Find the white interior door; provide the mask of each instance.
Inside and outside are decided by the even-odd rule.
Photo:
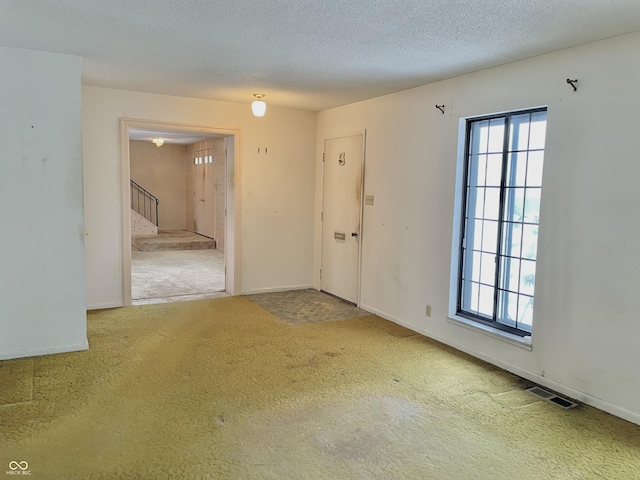
[[[347,137],[325,140],[324,147],[324,168],[321,285],[322,290],[348,301],[357,304],[359,291],[360,249],[361,219],[363,176],[363,133]]]
[[[213,163],[209,162],[209,156],[198,156],[194,165],[194,173],[193,177],[194,185],[194,229],[196,233],[206,236],[214,239],[215,231],[214,186],[214,174]]]

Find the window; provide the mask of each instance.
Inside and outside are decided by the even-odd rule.
[[[206,156],[204,157],[194,157],[194,164],[198,165],[199,164],[203,164],[203,158],[205,164],[212,164],[213,162],[213,156]]]
[[[457,297],[456,314],[520,336],[529,336],[532,328],[538,233],[546,127],[546,108],[467,119],[466,124],[465,152],[462,171],[462,181],[459,193],[462,207],[458,239],[457,272]]]

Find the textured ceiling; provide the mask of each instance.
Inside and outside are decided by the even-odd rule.
[[[250,103],[253,93],[265,93],[267,104],[300,109],[320,110],[386,94],[450,77],[600,39],[640,30],[640,0],[239,0],[235,1],[185,0],[0,0],[0,45],[79,55],[83,58],[83,84],[217,100]]]

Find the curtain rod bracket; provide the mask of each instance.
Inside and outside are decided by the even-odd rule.
[[[574,92],[577,91],[577,88],[575,84],[578,82],[578,79],[572,80],[568,78],[566,79],[566,83],[572,86]]]

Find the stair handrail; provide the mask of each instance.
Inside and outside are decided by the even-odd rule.
[[[159,199],[154,195],[148,191],[131,179],[130,181],[131,191],[131,208],[148,220],[158,226],[158,211]],[[134,189],[138,193],[134,197]],[[154,216],[154,211],[153,207],[155,204],[155,219]],[[140,199],[141,195],[142,197],[142,209]],[[148,209],[146,208],[148,203]]]

